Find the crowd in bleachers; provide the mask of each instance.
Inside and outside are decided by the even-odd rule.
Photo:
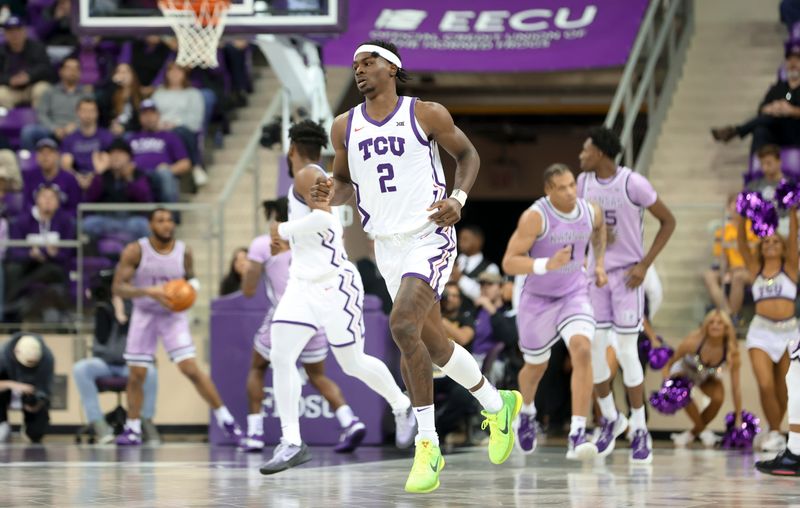
[[[26,3],[0,2],[0,150],[0,239],[28,240],[33,247],[4,249],[4,270],[0,272],[0,292],[3,304],[0,316],[6,323],[26,320],[66,322],[75,300],[76,248],[58,248],[54,242],[76,239],[77,206],[81,203],[117,203],[178,202],[181,191],[193,192],[207,180],[205,169],[209,154],[205,146],[218,146],[229,131],[230,110],[247,104],[247,94],[252,91],[248,41],[240,40],[227,43],[219,50],[220,67],[212,70],[186,69],[174,63],[177,47],[175,39],[150,35],[142,40],[88,38],[74,35],[71,24],[71,0],[38,0]],[[99,269],[110,267],[126,242],[147,234],[147,219],[135,213],[116,212],[87,215],[82,228],[91,240],[84,265],[86,282]],[[27,298],[34,290],[52,294],[53,298]]]

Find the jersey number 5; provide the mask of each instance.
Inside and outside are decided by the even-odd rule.
[[[382,163],[377,166],[377,170],[380,175],[379,180],[381,191],[383,193],[394,192],[398,189],[393,185],[387,185],[394,177],[394,173],[393,166],[388,163]]]
[[[606,210],[604,211],[605,221],[606,225],[611,226],[615,226],[617,223],[616,214],[616,210]]]

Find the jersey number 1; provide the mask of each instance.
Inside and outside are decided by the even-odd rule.
[[[398,189],[393,185],[388,185],[387,183],[394,179],[394,173],[393,166],[388,163],[382,163],[377,166],[377,170],[380,175],[379,180],[381,191],[383,193],[394,192]]]

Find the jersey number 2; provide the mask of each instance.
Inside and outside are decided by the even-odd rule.
[[[394,192],[398,189],[393,185],[388,185],[387,183],[394,179],[394,173],[393,166],[388,163],[382,163],[377,166],[377,170],[380,175],[379,180],[381,191],[383,193]]]

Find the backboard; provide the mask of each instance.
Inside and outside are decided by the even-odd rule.
[[[232,0],[226,23],[225,34],[294,33],[298,34],[339,33],[345,30],[347,18],[347,0]],[[73,0],[73,26],[80,35],[121,36],[170,35],[172,31],[166,18],[161,15],[156,0]]]

